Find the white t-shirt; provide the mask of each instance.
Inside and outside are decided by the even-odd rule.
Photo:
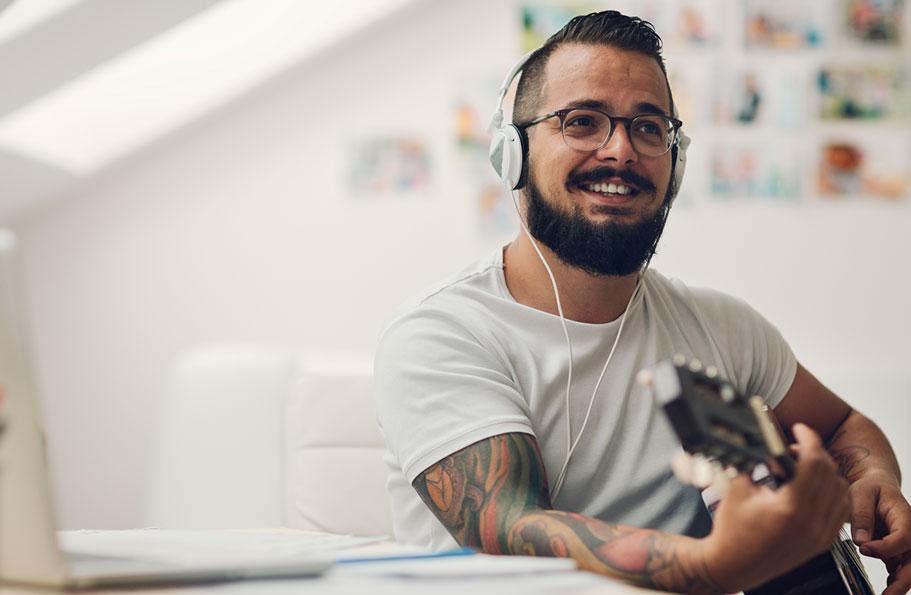
[[[551,489],[567,453],[565,389],[568,370],[568,353],[559,317],[516,303],[505,283],[502,248],[492,254],[421,297],[397,315],[383,331],[375,362],[375,386],[378,416],[387,447],[385,457],[390,473],[387,488],[392,499],[395,536],[399,542],[439,549],[457,545],[446,529],[422,502],[410,483],[421,473],[450,454],[483,439],[514,431],[537,437]],[[638,371],[679,353],[715,365],[742,393],[763,395],[771,407],[777,405],[789,389],[796,373],[796,358],[778,331],[746,303],[713,290],[689,288],[650,269],[643,277],[642,288],[630,307],[620,341],[594,402],[590,419],[569,465],[564,485],[553,505],[557,509],[582,513],[606,521],[694,536],[707,535],[711,524],[697,489],[680,484],[671,472],[670,459],[679,447],[671,428],[649,394],[634,381]],[[602,325],[567,321],[573,347],[573,377],[570,414],[573,440],[581,427],[594,387],[618,331],[619,319]]]

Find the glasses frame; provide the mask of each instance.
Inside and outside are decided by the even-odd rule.
[[[633,148],[639,154],[651,157],[659,157],[670,151],[679,140],[679,131],[683,125],[682,120],[660,113],[644,113],[629,117],[613,116],[602,110],[595,108],[583,107],[562,108],[555,111],[535,118],[518,126],[519,129],[524,130],[556,116],[560,119],[561,136],[568,147],[574,150],[582,152],[591,152],[599,150],[608,144],[612,137],[618,123],[623,124],[626,129],[627,135]],[[610,124],[610,130],[603,142],[597,147],[589,150],[579,149],[570,145],[566,138],[565,131],[566,116],[572,111],[587,111],[600,113],[606,117]],[[673,137],[667,148],[662,152],[655,155],[650,155],[643,153],[635,146],[631,132],[633,122],[642,117],[657,117],[663,117],[672,124],[671,131]]]

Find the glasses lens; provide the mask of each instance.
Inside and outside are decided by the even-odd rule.
[[[630,133],[633,146],[640,154],[651,156],[658,156],[668,152],[673,142],[675,133],[675,129],[672,121],[662,116],[652,115],[641,115],[632,120]]]
[[[609,119],[605,114],[595,111],[583,109],[576,109],[568,111],[563,120],[563,135],[565,143],[570,147],[582,151],[596,150],[603,145],[610,133],[611,123]]]

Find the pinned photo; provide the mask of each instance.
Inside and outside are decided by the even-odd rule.
[[[809,48],[820,46],[828,42],[828,15],[831,10],[831,0],[790,0],[786,2],[770,2],[766,0],[745,0],[745,43],[748,48],[769,48],[786,49]]]
[[[896,153],[908,155],[906,152],[891,150],[888,145],[854,140],[833,140],[823,144],[820,149],[817,187],[819,195],[826,198],[849,197],[849,196],[895,200],[907,199],[911,185],[911,172],[908,163],[895,157]]]
[[[389,196],[415,193],[428,190],[430,185],[430,153],[424,141],[408,136],[390,136],[362,139],[354,143],[351,160],[349,164],[348,181],[350,192],[358,197]]]
[[[510,196],[496,177],[488,157],[490,138],[488,127],[495,108],[495,102],[501,81],[493,74],[487,76],[465,77],[458,83],[454,108],[454,128],[460,178],[464,181],[477,215],[480,237],[497,239],[514,234],[517,227],[517,216]],[[508,117],[511,98],[507,98],[505,111]]]
[[[845,25],[847,36],[851,39],[868,44],[899,45],[902,40],[902,25],[904,17],[904,0],[845,0]]]
[[[711,46],[717,43],[719,26],[717,21],[718,7],[716,0],[683,0],[676,2],[669,2],[665,0],[641,0],[635,10],[643,19],[652,23],[666,46],[689,46],[694,47]]]
[[[801,180],[798,156],[795,150],[769,151],[757,146],[717,146],[713,156],[711,168],[711,184],[713,197],[718,200],[749,199],[773,201],[797,201],[801,194]]]
[[[717,72],[713,85],[713,112],[715,124],[757,125],[769,124],[786,128],[795,128],[802,124],[805,112],[804,97],[800,90],[805,88],[805,78],[795,71],[779,68],[751,68],[723,69]]]
[[[540,2],[525,3],[521,5],[521,25],[522,53],[528,52],[541,46],[548,38],[559,30],[576,15],[582,15],[605,9],[601,3],[590,1],[556,3]]]
[[[911,81],[908,70],[899,67],[879,66],[872,67],[862,66],[847,67],[840,66],[820,69],[817,76],[817,87],[820,94],[820,117],[824,119],[891,119],[908,117],[911,113]]]

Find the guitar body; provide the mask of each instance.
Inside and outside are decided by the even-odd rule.
[[[854,569],[846,572],[844,577],[839,570],[839,565],[832,551],[825,551],[791,572],[774,579],[754,589],[744,592],[747,595],[873,595],[873,591],[861,569],[859,574],[853,574]],[[842,545],[854,546],[849,542]]]
[[[753,476],[755,481],[773,489],[793,476],[794,462],[787,450],[787,445],[775,422],[759,397],[745,398],[712,367],[704,368],[701,363],[676,356],[673,362],[665,362],[640,375],[640,381],[650,390],[666,414],[685,451],[699,457]],[[854,544],[843,530],[832,547],[797,568],[754,589],[747,591],[745,595],[875,595]],[[767,474],[760,480],[754,473],[758,466],[777,468],[778,475]],[[718,501],[708,502],[710,511]]]

